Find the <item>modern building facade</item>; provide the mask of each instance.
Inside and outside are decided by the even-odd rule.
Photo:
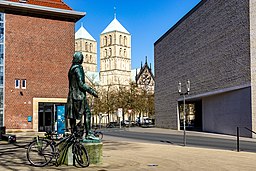
[[[0,1],[0,36],[1,34],[0,43],[0,98],[1,102],[0,109],[0,126],[5,126],[8,131],[40,131],[53,130],[56,119],[56,106],[66,103],[66,99],[68,92],[68,81],[67,76],[68,70],[71,64],[74,51],[75,38],[74,31],[75,22],[84,16],[85,13],[74,11],[68,6],[60,0],[50,0],[46,1],[40,0],[8,0],[4,1]]]
[[[181,118],[179,110],[183,99],[178,92],[178,82],[181,81],[182,85],[182,91],[185,91],[185,84],[188,79],[191,83],[191,89],[190,94],[185,98],[188,105],[187,113],[194,116],[186,118],[186,125],[198,130],[235,135],[237,127],[246,128],[256,131],[256,100],[255,96],[256,90],[256,35],[256,2],[253,0],[231,0],[227,1],[217,0],[203,0],[155,42],[154,46],[155,60],[155,101],[156,123],[157,127],[162,127],[174,129],[180,129],[181,123]],[[251,132],[242,128],[240,133],[244,136],[252,136]]]

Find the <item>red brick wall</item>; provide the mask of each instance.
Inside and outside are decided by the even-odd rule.
[[[48,98],[66,98],[68,93],[68,81],[67,74],[72,60],[72,56],[74,52],[74,23],[70,22],[32,17],[6,14],[5,37],[5,117],[5,125],[7,129],[32,129],[32,123],[27,123],[27,117],[33,115],[33,97]],[[21,89],[15,89],[15,78],[27,80],[27,87],[25,90]],[[23,96],[19,95],[22,90]]]

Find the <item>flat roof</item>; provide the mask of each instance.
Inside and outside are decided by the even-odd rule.
[[[26,15],[39,17],[44,18],[49,18],[54,19],[71,21],[75,22],[79,20],[87,14],[84,12],[80,12],[72,10],[68,10],[64,9],[50,7],[35,5],[25,3],[6,1],[7,0],[3,1],[0,1],[0,12],[7,13],[15,14],[20,15]]]

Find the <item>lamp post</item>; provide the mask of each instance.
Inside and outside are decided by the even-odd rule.
[[[181,96],[183,96],[183,106],[184,104],[183,109],[183,128],[184,136],[183,138],[184,146],[186,146],[186,122],[185,124],[186,120],[185,107],[185,96],[189,94],[190,90],[190,82],[191,81],[187,80],[186,85],[186,92],[182,92],[181,88],[182,86],[181,87],[181,82],[178,83],[178,91]]]

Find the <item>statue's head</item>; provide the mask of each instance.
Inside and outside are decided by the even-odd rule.
[[[84,58],[82,53],[80,52],[75,52],[73,56],[73,61],[71,61],[75,64],[82,64],[83,60],[83,58]]]

